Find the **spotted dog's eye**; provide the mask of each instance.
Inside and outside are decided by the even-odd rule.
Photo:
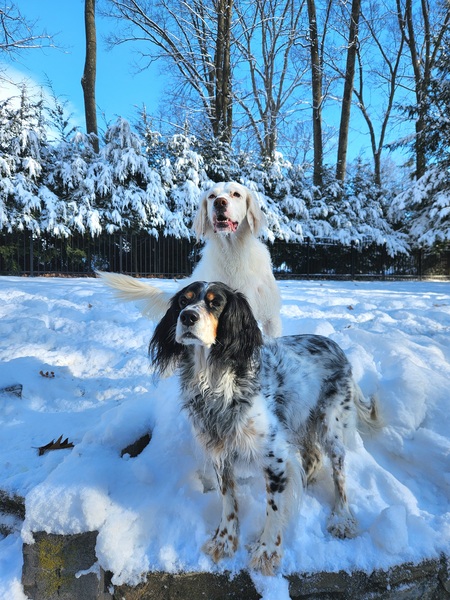
[[[198,291],[198,287],[192,286],[188,286],[185,291],[182,291],[178,299],[178,304],[181,309],[185,308],[188,304],[192,304],[197,298]]]
[[[220,296],[218,296],[213,293],[208,293],[205,299],[207,304],[209,308],[220,308],[222,304],[222,300]]]
[[[178,301],[179,305],[182,309],[186,307],[186,306],[194,301],[196,297],[196,292],[190,289],[186,291],[180,296]]]

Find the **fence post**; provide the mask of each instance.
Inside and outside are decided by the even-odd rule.
[[[119,272],[122,273],[123,273],[123,260],[122,262],[123,254],[123,237],[121,233],[119,236]]]
[[[33,239],[33,235],[31,231],[30,233],[30,276],[33,277],[34,275],[34,254]]]
[[[92,236],[89,232],[87,235],[87,243],[88,247],[87,256],[87,269],[88,273],[92,273],[94,269],[93,270],[92,255],[91,240],[94,240],[95,236],[90,237]],[[81,239],[84,243],[84,236],[82,236]],[[79,244],[80,238],[81,237],[77,236],[78,240]]]
[[[354,280],[355,276],[355,243],[353,239],[351,242],[351,279]]]
[[[309,279],[310,275],[310,238],[308,237],[306,238],[307,252],[307,257],[306,266],[307,276]]]

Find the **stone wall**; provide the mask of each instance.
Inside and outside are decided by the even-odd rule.
[[[23,583],[25,594],[32,600],[257,600],[261,597],[256,590],[248,573],[243,571],[232,578],[224,574],[202,573],[183,573],[179,574],[149,573],[145,582],[135,587],[123,585],[115,588],[110,584],[111,575],[102,571],[97,565],[95,550],[97,532],[64,536],[38,532],[34,534],[35,544],[24,545]],[[388,571],[376,571],[369,575],[362,572],[349,573],[341,572],[292,575],[288,577],[291,600],[375,600],[450,600],[449,556],[425,561],[417,565],[407,564],[396,567]]]

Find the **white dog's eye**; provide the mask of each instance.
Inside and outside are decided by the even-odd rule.
[[[241,194],[239,192],[235,191],[231,194],[234,196],[238,198],[241,198]]]
[[[208,197],[209,200],[211,200],[215,199],[216,196],[214,194],[210,194]]]

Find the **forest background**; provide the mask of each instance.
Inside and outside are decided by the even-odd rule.
[[[447,0],[415,3],[411,0],[304,0],[225,0],[184,2],[179,0],[108,0],[79,2],[79,11],[84,11],[86,59],[82,80],[86,126],[74,125],[70,110],[70,99],[51,80],[41,89],[10,79],[9,66],[35,52],[58,51],[58,37],[27,15],[26,3],[0,1],[1,102],[0,107],[0,230],[7,232],[30,230],[36,237],[45,232],[66,238],[75,232],[87,233],[145,231],[154,236],[191,237],[191,225],[200,192],[216,180],[238,180],[258,192],[267,217],[269,241],[337,240],[343,243],[374,243],[385,246],[390,255],[420,247],[445,247],[450,240],[449,116],[450,94],[449,22],[450,6]],[[157,106],[145,106],[145,93],[133,120],[114,115],[102,115],[100,127],[96,100],[97,44],[97,21],[110,25],[106,46],[130,45],[137,50],[141,76],[149,68],[149,88],[157,66],[162,98]],[[369,143],[370,154],[349,147],[352,128],[361,131],[361,148]],[[120,72],[115,75],[116,86],[121,86]]]

